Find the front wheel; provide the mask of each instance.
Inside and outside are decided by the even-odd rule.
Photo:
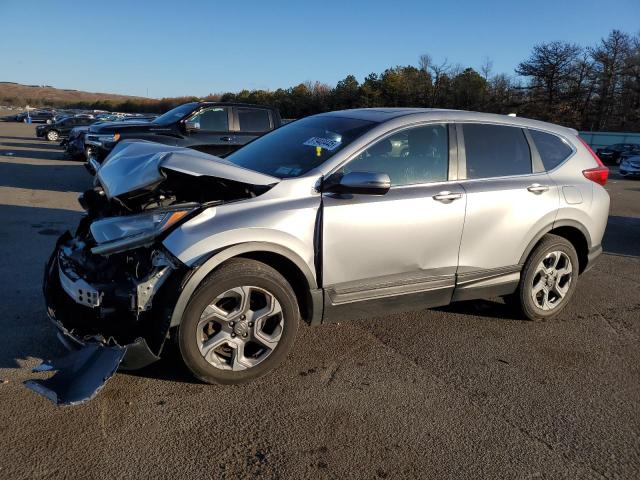
[[[195,377],[207,383],[237,384],[246,382],[269,373],[283,361],[293,345],[300,316],[296,297],[291,287],[283,276],[270,266],[254,260],[237,258],[229,260],[210,275],[191,297],[179,327],[178,340],[181,355],[187,367]]]
[[[57,141],[59,138],[59,133],[55,130],[51,130],[47,132],[46,136],[47,140],[52,141]]]
[[[568,304],[575,290],[578,278],[579,266],[576,250],[570,242],[564,238],[556,235],[549,234],[544,236],[542,240],[531,253],[523,269],[518,290],[513,296],[527,318],[533,320],[550,319],[557,316]]]

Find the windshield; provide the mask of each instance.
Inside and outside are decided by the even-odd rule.
[[[364,120],[323,115],[318,115],[295,121],[261,137],[228,156],[226,160],[243,167],[269,175],[281,178],[288,178],[300,176],[323,163],[373,127],[377,123]]]
[[[181,105],[171,110],[156,118],[152,123],[162,125],[168,125],[173,123],[179,120],[189,113],[197,106],[197,102],[192,102]]]

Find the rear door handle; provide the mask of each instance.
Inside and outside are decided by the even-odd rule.
[[[230,142],[232,141],[232,137],[228,136],[222,136],[224,137],[220,137],[220,139],[221,141]]]
[[[549,188],[547,185],[543,185],[536,183],[535,183],[526,188],[528,191],[537,194],[542,193],[549,190]]]
[[[462,198],[462,193],[453,193],[449,191],[442,191],[432,197],[435,200],[442,202],[449,202]]]

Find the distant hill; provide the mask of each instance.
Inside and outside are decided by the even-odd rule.
[[[116,105],[126,102],[134,103],[137,105],[142,105],[146,104],[151,105],[156,104],[157,100],[142,97],[105,93],[99,93],[87,92],[69,89],[61,89],[46,85],[25,85],[12,82],[0,82],[0,104],[4,105],[19,106],[23,107],[27,105],[34,106],[49,106],[54,107],[73,106],[81,104],[110,103]]]

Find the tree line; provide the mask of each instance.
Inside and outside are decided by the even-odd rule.
[[[594,45],[585,47],[569,42],[557,41],[545,42],[534,46],[529,56],[517,65],[513,75],[493,72],[491,59],[485,58],[478,69],[451,64],[447,60],[438,62],[427,54],[421,56],[416,65],[397,66],[380,73],[371,73],[360,82],[354,75],[348,75],[333,87],[319,82],[306,82],[287,89],[267,90],[246,90],[210,95],[204,98],[184,97],[142,101],[78,103],[73,107],[125,111],[163,112],[181,103],[196,100],[232,101],[271,105],[279,108],[284,118],[297,118],[325,111],[363,107],[420,107],[461,109],[505,114],[510,113],[561,124],[583,130],[640,131],[640,36],[614,30]]]

